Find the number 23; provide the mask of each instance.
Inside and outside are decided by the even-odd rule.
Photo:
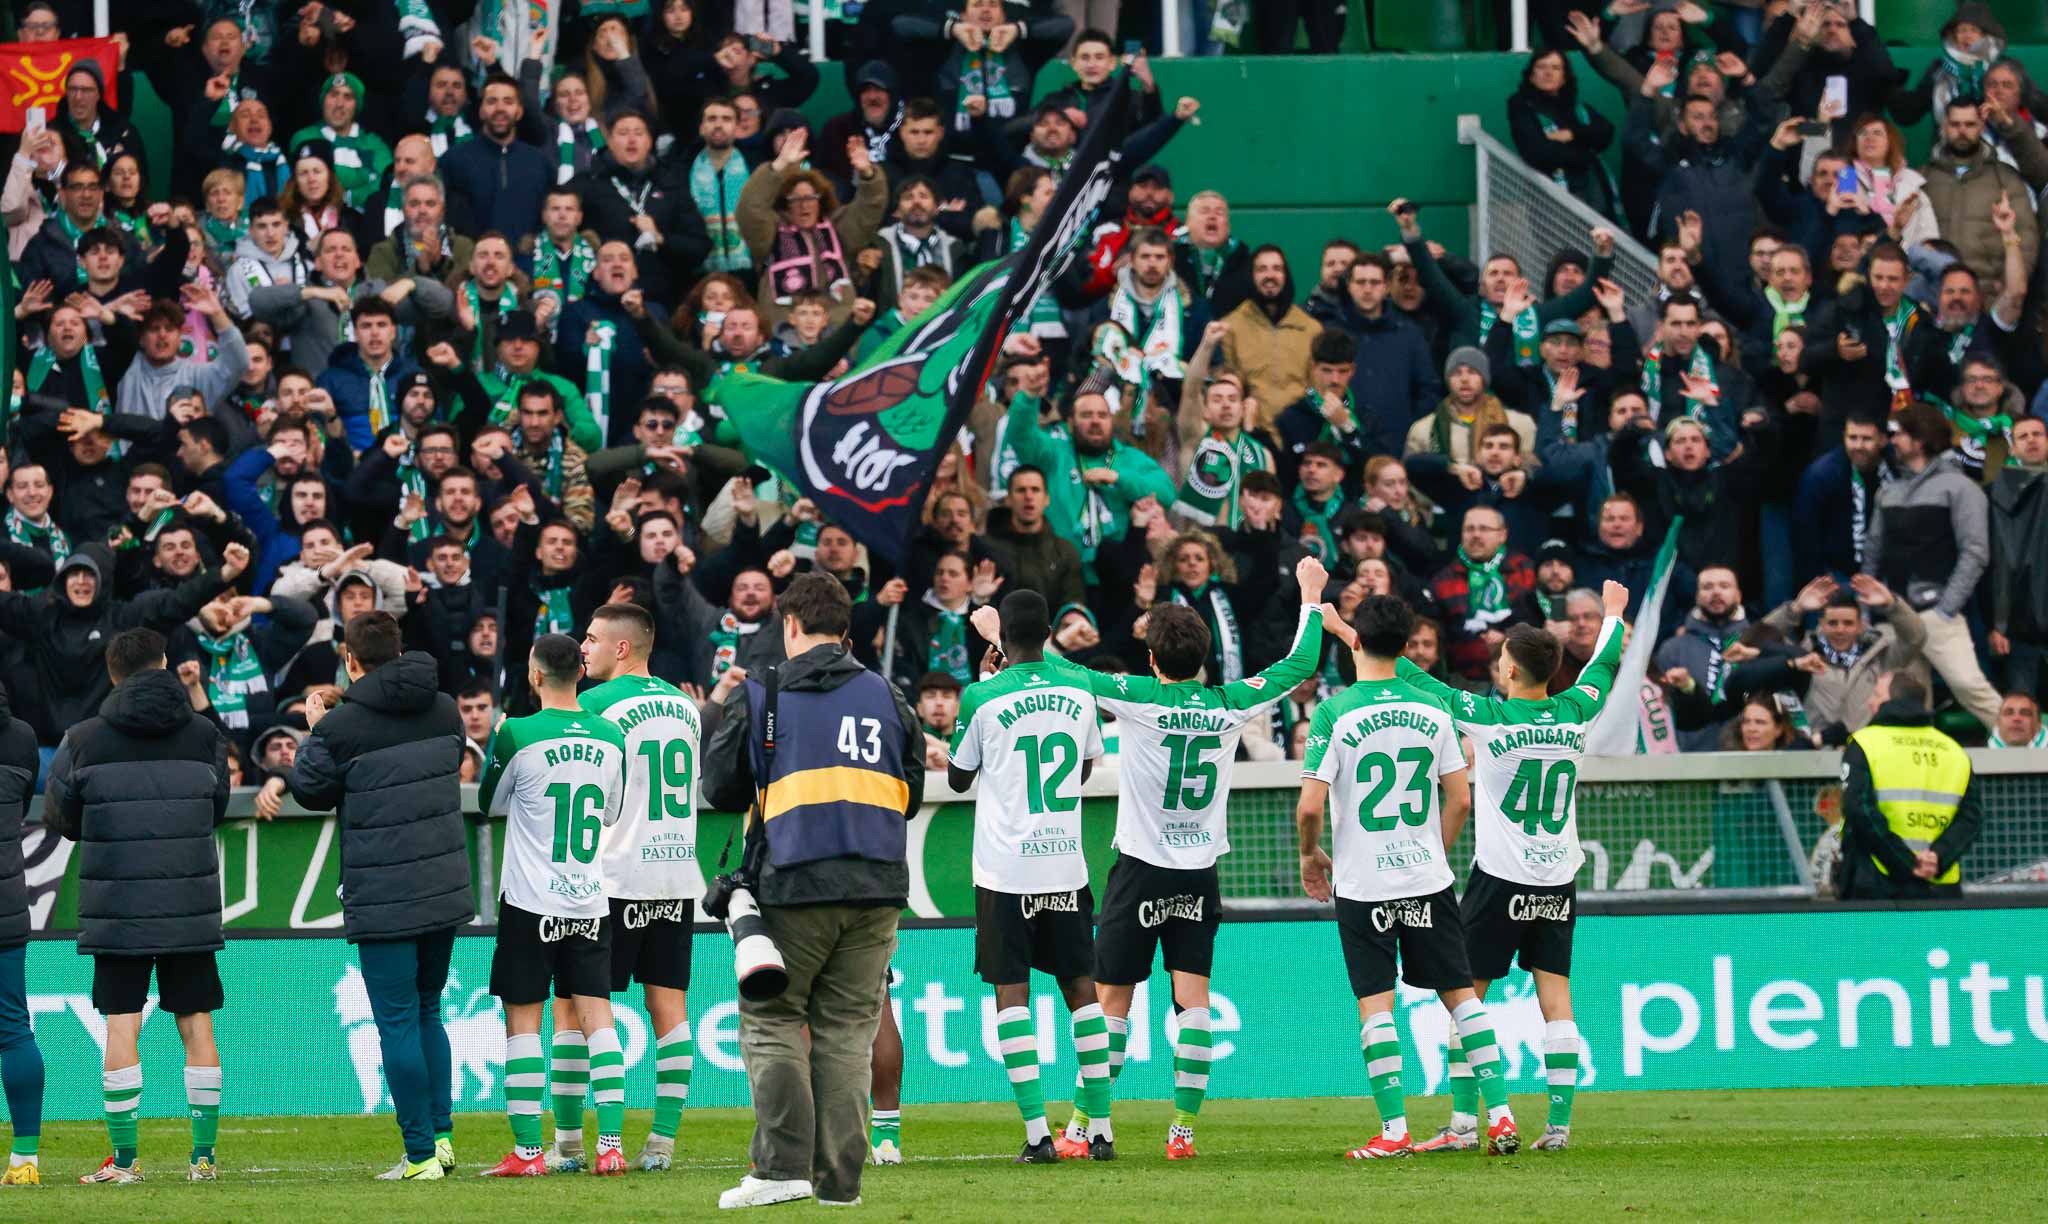
[[[849,758],[864,761],[871,764],[878,763],[881,757],[880,725],[878,719],[868,718],[857,719],[848,715],[841,720],[836,741],[837,750]]]

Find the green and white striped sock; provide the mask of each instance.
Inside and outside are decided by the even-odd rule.
[[[1454,1131],[1472,1130],[1477,1126],[1478,1093],[1477,1085],[1454,1026],[1448,1042],[1449,1082],[1453,1111],[1450,1124]]]
[[[522,1159],[534,1159],[542,1152],[541,1102],[547,1077],[539,1033],[508,1035],[506,1046],[505,1081],[506,1105],[516,1153]]]
[[[1574,1020],[1547,1022],[1544,1045],[1544,1061],[1550,1101],[1547,1124],[1554,1127],[1570,1127],[1579,1064],[1580,1036]]]
[[[884,1141],[896,1144],[900,1148],[901,1110],[872,1109],[870,1125],[870,1148],[879,1147]]]
[[[1050,1137],[1041,1084],[1037,1041],[1030,1011],[1026,1006],[1002,1009],[996,1016],[999,1047],[1014,1096],[1024,1123],[1028,1143],[1037,1143]]]
[[[195,1162],[202,1159],[213,1160],[219,1126],[219,1110],[223,1081],[221,1067],[186,1067],[184,1074],[186,1095],[191,1121],[192,1150],[190,1159]]]
[[[1109,1039],[1104,1012],[1099,1004],[1090,1004],[1072,1013],[1072,1036],[1083,1082],[1081,1108],[1088,1117],[1089,1137],[1113,1137],[1110,1116],[1112,1099],[1109,1062]]]
[[[1109,1078],[1112,1090],[1124,1063],[1130,1024],[1128,1017],[1105,1016],[1109,1045]],[[1064,1134],[1070,1141],[1085,1142],[1089,1136],[1090,1118],[1084,1105],[1087,1095],[1086,1075],[1077,1069],[1073,1112]]]
[[[1382,1137],[1391,1140],[1401,1139],[1409,1134],[1402,1080],[1402,1055],[1392,1013],[1380,1012],[1368,1017],[1362,1026],[1361,1041],[1372,1094],[1382,1120]]]
[[[143,1087],[142,1067],[138,1064],[103,1072],[103,1094],[106,1125],[116,1165],[126,1168],[135,1162],[138,1146],[138,1116]]]
[[[548,1071],[549,1087],[555,1123],[555,1139],[558,1151],[574,1152],[581,1149],[584,1105],[590,1079],[589,1049],[584,1034],[576,1030],[556,1030],[551,1044]]]
[[[694,1046],[689,1025],[686,1019],[657,1040],[655,1102],[651,1134],[673,1139],[677,1133],[689,1092],[694,1060]]]
[[[1489,1015],[1483,1003],[1475,997],[1459,1005],[1452,1014],[1487,1113],[1488,1126],[1503,1118],[1512,1116],[1508,1101],[1507,1085],[1500,1069],[1499,1053]]]
[[[1212,1047],[1211,1016],[1207,1007],[1180,1010],[1178,1017],[1179,1030],[1175,1046],[1175,1114],[1172,1125],[1190,1132],[1204,1100],[1209,1082]]]
[[[599,1152],[619,1149],[622,1144],[625,1080],[622,1048],[616,1027],[609,1027],[589,1035],[591,1091],[596,1112],[599,1134],[597,1148]]]

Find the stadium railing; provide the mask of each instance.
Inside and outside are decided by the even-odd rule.
[[[1463,114],[1458,118],[1458,140],[1475,150],[1476,202],[1473,212],[1473,246],[1475,259],[1508,253],[1517,259],[1537,296],[1543,296],[1542,271],[1560,250],[1589,251],[1589,231],[1604,226],[1617,235],[1612,279],[1623,288],[1630,304],[1653,300],[1658,286],[1655,255],[1628,234],[1625,226],[1607,218],[1523,162],[1514,150],[1485,132],[1478,114]]]

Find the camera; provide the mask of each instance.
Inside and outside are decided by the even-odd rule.
[[[735,871],[715,876],[702,899],[703,912],[724,924],[735,945],[735,969],[739,992],[744,999],[760,1002],[776,998],[788,987],[788,974],[784,960],[773,941],[748,881]]]

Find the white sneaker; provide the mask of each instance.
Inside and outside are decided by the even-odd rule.
[[[860,1196],[850,1201],[839,1201],[825,1200],[821,1198],[817,1200],[817,1206],[830,1208],[857,1207],[862,1206],[862,1200]]]
[[[885,1140],[871,1148],[871,1162],[876,1165],[900,1165],[904,1162],[902,1152],[894,1141]]]
[[[813,1196],[812,1184],[807,1180],[798,1179],[780,1180],[767,1180],[748,1175],[735,1187],[721,1194],[719,1204],[720,1209],[736,1209],[772,1205],[809,1199]]]

